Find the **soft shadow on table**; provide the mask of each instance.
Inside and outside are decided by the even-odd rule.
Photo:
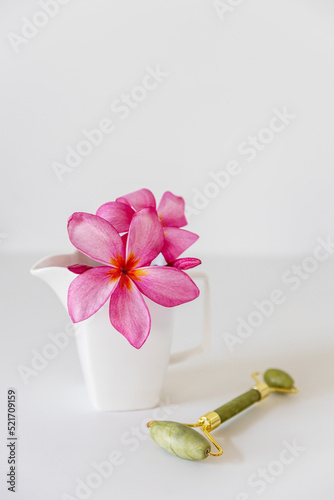
[[[245,391],[254,384],[251,373],[258,370],[265,370],[273,366],[268,366],[264,353],[260,356],[250,358],[226,359],[222,356],[222,361],[207,361],[190,365],[180,363],[169,368],[165,381],[163,393],[169,397],[171,403],[180,404],[215,397],[221,405],[224,401],[224,395],[236,392],[234,397]],[[289,371],[299,389],[305,394],[315,393],[320,396],[331,390],[334,372],[333,351],[329,350],[315,350],[311,352],[305,352],[285,354],[278,354],[275,358],[276,367]]]

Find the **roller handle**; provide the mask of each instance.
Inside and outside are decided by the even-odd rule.
[[[218,414],[220,418],[222,423],[228,420],[246,409],[252,405],[256,402],[260,400],[260,394],[256,389],[251,389],[246,392],[225,404],[213,411]]]

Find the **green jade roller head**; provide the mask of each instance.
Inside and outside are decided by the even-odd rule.
[[[294,394],[299,391],[294,385],[293,379],[284,371],[277,369],[269,369],[263,374],[260,372],[254,372],[252,376],[256,383],[250,390],[213,411],[206,414],[199,418],[197,424],[185,424],[169,421],[150,421],[147,425],[150,429],[150,436],[159,446],[174,455],[187,460],[202,460],[210,456],[220,456],[224,452],[217,442],[211,436],[210,432],[218,427],[224,422],[246,409],[255,403],[267,397],[271,392],[290,393]],[[193,427],[198,427],[204,432],[205,436],[194,430]],[[211,443],[215,446],[218,452],[211,452]],[[263,375],[264,382],[257,377]]]

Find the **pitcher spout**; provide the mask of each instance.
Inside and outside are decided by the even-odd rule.
[[[67,310],[67,294],[69,286],[75,277],[75,274],[68,270],[68,266],[76,264],[87,264],[92,265],[92,262],[87,262],[89,259],[78,251],[71,254],[58,255],[45,257],[37,262],[30,270],[31,274],[39,278],[50,286],[51,288],[56,294],[65,308]]]

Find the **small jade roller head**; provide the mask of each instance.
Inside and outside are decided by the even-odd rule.
[[[278,388],[285,389],[289,390],[293,388],[294,382],[290,375],[283,371],[278,369],[267,369],[263,376],[265,382],[269,387],[274,388]]]
[[[260,372],[254,372],[252,376],[256,383],[250,390],[213,411],[206,414],[199,418],[197,424],[185,424],[169,421],[150,421],[147,425],[150,429],[150,436],[159,446],[174,455],[187,460],[202,460],[210,456],[220,456],[223,452],[220,446],[212,437],[210,432],[216,428],[222,423],[241,412],[253,404],[267,397],[271,392],[292,393],[297,393],[298,389],[294,386],[294,382],[290,375],[283,371],[278,369],[269,369],[263,374]],[[206,437],[193,429],[193,427],[199,427],[204,433]],[[217,448],[217,452],[211,453],[211,443]],[[259,375],[263,375],[264,382],[258,379]]]

